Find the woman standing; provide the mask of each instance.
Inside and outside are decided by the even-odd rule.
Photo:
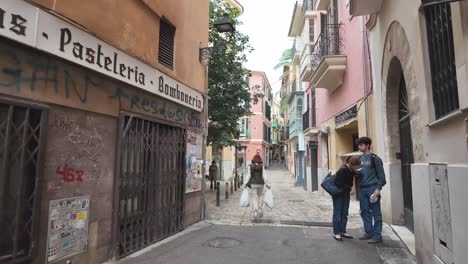
[[[343,238],[353,239],[353,237],[347,234],[346,229],[348,218],[348,213],[350,201],[350,194],[353,184],[354,177],[358,172],[361,165],[361,160],[357,156],[347,157],[346,164],[342,165],[335,175],[335,185],[344,191],[338,195],[332,196],[333,202],[333,223],[334,239],[339,241],[343,241]]]
[[[256,153],[251,162],[250,169],[250,177],[246,185],[250,190],[252,197],[252,204],[254,211],[253,217],[255,218],[263,216],[263,196],[264,186],[266,185],[267,189],[271,187],[266,183],[266,174],[263,167],[263,161],[260,155],[260,150],[258,149]]]
[[[218,168],[214,159],[212,162],[212,163],[209,168],[209,178],[208,178],[210,182],[210,190],[214,190],[213,189],[213,182],[217,183],[216,182]],[[215,190],[216,188],[216,186],[214,186]]]

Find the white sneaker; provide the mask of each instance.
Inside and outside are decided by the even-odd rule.
[[[338,241],[343,241],[343,239],[341,235],[339,234],[335,235],[333,235],[333,238]]]

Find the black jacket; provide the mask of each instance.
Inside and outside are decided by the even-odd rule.
[[[252,164],[250,166],[250,173],[251,175],[249,180],[247,184],[246,184],[250,189],[250,185],[253,184],[265,184],[265,182],[263,176],[263,165],[261,164],[258,165]]]
[[[340,188],[344,188],[346,191],[350,191],[352,186],[353,186],[354,174],[351,169],[346,166],[347,165],[342,165],[335,175],[336,176],[335,181],[335,185]]]

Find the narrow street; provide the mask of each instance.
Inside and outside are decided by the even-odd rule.
[[[224,196],[224,188],[221,189],[220,207],[216,207],[216,198],[215,191],[207,191],[207,220],[198,224],[169,239],[134,254],[116,263],[127,264],[164,263],[174,264],[179,263],[202,263],[206,264],[217,263],[315,263],[414,263],[408,252],[389,226],[384,225],[384,243],[375,246],[356,239],[339,242],[332,239],[331,219],[332,211],[331,200],[293,186],[291,177],[285,168],[275,166],[267,171],[269,176],[275,198],[275,209],[266,209],[263,219],[256,221],[251,220],[251,208],[241,209],[238,204],[241,190],[237,191],[226,200]],[[356,201],[352,201],[350,209],[349,233],[357,238],[361,233],[361,224],[359,214],[359,206]]]

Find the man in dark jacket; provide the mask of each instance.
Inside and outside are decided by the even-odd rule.
[[[362,137],[357,140],[357,142],[359,149],[363,154],[360,159],[362,166],[362,170],[360,171],[359,190],[360,211],[364,226],[365,234],[358,239],[365,240],[369,240],[369,244],[382,243],[382,218],[380,198],[381,198],[381,190],[385,182],[385,174],[382,160],[376,155],[370,152],[370,148],[372,143],[371,139],[367,137]]]

